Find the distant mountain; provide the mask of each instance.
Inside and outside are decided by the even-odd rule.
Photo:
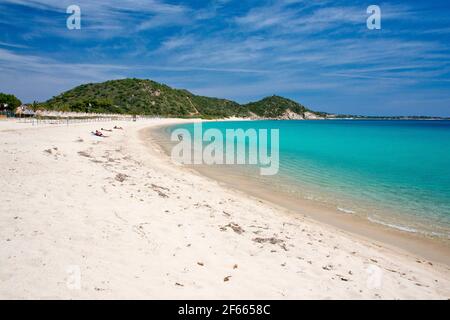
[[[110,80],[102,83],[93,83],[81,85],[52,98],[44,103],[40,104],[40,107],[51,110],[108,113],[136,114],[184,117],[220,118],[239,117],[281,119],[312,119],[325,117],[326,113],[313,112],[297,102],[278,96],[267,97],[259,101],[243,105],[229,100],[195,95],[186,90],[175,89],[151,80],[133,79]]]
[[[325,113],[317,112],[310,110],[304,106],[292,100],[278,96],[274,95],[275,96],[268,97],[256,102],[252,102],[244,105],[250,112],[252,116],[259,118],[278,119],[317,119],[324,118],[328,115]]]

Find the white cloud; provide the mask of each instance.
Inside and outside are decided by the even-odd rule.
[[[28,46],[24,45],[16,44],[0,41],[0,46],[4,46],[12,48],[19,48],[23,49],[25,48],[29,48]]]
[[[237,25],[248,30],[261,30],[268,29],[279,34],[309,33],[319,33],[331,29],[341,29],[346,25],[358,25],[365,26],[367,17],[366,6],[362,5],[357,6],[353,5],[348,5],[338,6],[328,1],[311,1],[311,2],[291,0],[285,0],[253,8],[244,15],[236,17],[234,20]],[[383,20],[411,18],[415,14],[407,7],[399,5],[382,4],[382,16]],[[302,5],[296,6],[291,5],[300,3]]]
[[[32,9],[41,10],[44,14],[31,16],[32,21],[24,21],[21,23],[36,25],[38,30],[32,36],[47,36],[50,34],[63,37],[73,37],[75,36],[89,38],[122,36],[131,33],[149,29],[173,25],[181,25],[189,23],[192,11],[188,6],[170,4],[157,0],[123,0],[119,1],[97,0],[78,0],[76,4],[81,7],[82,28],[81,32],[67,32],[64,24],[56,24],[55,21],[45,15],[46,11],[55,14],[59,14],[66,16],[66,10],[68,6],[74,4],[74,0],[4,0],[5,4],[12,4],[24,6]],[[9,22],[17,25],[18,21],[16,20]]]
[[[52,59],[31,55],[17,54],[11,51],[0,48],[0,85],[2,91],[14,93],[26,101],[39,100],[44,100],[50,97],[81,83],[103,81],[107,79],[123,78],[129,71],[127,66],[106,64],[82,63],[74,63],[57,61]]]

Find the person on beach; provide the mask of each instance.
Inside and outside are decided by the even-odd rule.
[[[123,128],[122,127],[114,126],[113,129],[123,130]]]
[[[100,137],[108,137],[104,135],[101,131],[95,130],[96,131],[91,133],[94,135]]]

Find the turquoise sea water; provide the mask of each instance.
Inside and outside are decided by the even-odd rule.
[[[279,129],[280,145],[280,170],[276,176],[258,177],[255,170],[251,171],[255,178],[264,182],[267,186],[300,198],[312,200],[331,206],[343,214],[354,214],[361,215],[372,221],[405,231],[446,238],[450,238],[450,121],[402,121],[331,120],[327,121],[262,121],[208,122],[203,124],[203,129],[216,128],[225,134],[225,129]],[[173,127],[171,129],[182,127],[192,131],[192,124]],[[241,166],[236,166],[236,170],[243,170]]]

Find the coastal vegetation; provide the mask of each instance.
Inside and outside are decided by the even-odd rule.
[[[297,102],[278,96],[267,97],[259,101],[247,104],[240,104],[230,100],[196,95],[186,90],[172,88],[168,86],[151,80],[135,79],[122,79],[97,83],[83,84],[39,104],[40,108],[48,110],[85,112],[131,114],[183,117],[220,118],[241,117],[280,118],[287,112],[295,114],[298,118],[302,118],[307,111],[317,114]]]
[[[12,111],[14,110],[22,104],[22,102],[15,96],[11,94],[0,93],[0,107]]]
[[[299,115],[304,116],[305,112],[310,111],[302,105],[294,101],[279,96],[273,95],[275,96],[268,97],[256,102],[252,102],[246,105],[245,105],[250,111],[258,116],[262,117],[271,118],[276,118],[281,117],[289,110]]]
[[[275,95],[266,97],[258,101],[242,104],[231,100],[197,95],[183,89],[176,89],[151,80],[131,78],[116,80],[112,80],[100,83],[90,83],[81,85],[60,94],[44,102],[34,102],[27,107],[34,111],[43,110],[69,112],[112,114],[157,116],[164,117],[193,118],[216,119],[234,117],[256,119],[330,119],[415,120],[448,119],[440,117],[414,116],[376,116],[333,114],[312,110],[296,101]],[[22,103],[13,95],[0,93],[0,107],[7,108],[12,112]]]

